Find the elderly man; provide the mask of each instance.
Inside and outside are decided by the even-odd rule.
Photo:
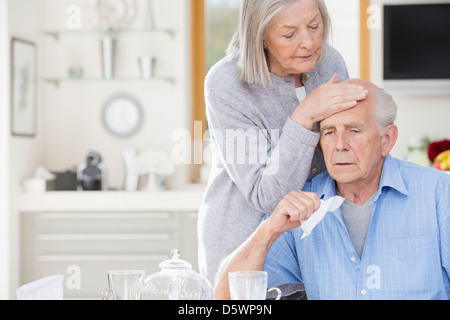
[[[269,273],[269,287],[290,283],[304,283],[309,299],[450,299],[450,176],[437,170],[394,159],[389,154],[397,139],[397,128],[394,124],[397,108],[391,96],[371,83],[361,80],[353,79],[348,81],[362,85],[369,90],[369,95],[354,108],[331,116],[320,123],[321,145],[328,172],[317,177],[305,186],[304,191],[287,194],[273,212],[260,225],[250,238],[223,262],[218,277],[215,293],[217,299],[229,299],[228,271],[265,270]],[[326,200],[337,195],[346,199],[340,208],[333,212],[328,212],[325,217],[312,231],[310,235],[302,239],[303,231],[300,224],[320,208],[320,199]]]

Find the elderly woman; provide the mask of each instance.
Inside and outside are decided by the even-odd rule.
[[[241,244],[255,231],[265,213],[272,212],[283,196],[293,190],[301,190],[306,182],[326,170],[322,156],[317,147],[319,139],[316,123],[333,114],[355,106],[358,101],[366,97],[367,91],[360,85],[338,83],[348,78],[346,66],[340,54],[327,44],[330,25],[330,20],[323,0],[243,0],[239,29],[229,45],[227,56],[210,70],[205,85],[206,113],[210,131],[213,164],[207,188],[199,214],[199,269],[212,283],[222,260]]]

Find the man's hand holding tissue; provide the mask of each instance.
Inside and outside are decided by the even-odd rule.
[[[228,273],[234,271],[255,271],[263,269],[265,260],[268,252],[273,243],[285,232],[301,226],[301,222],[310,218],[320,207],[321,203],[317,194],[309,192],[297,191],[293,191],[284,197],[269,217],[269,218],[262,222],[255,232],[236,250],[226,259],[223,262],[218,273],[215,289],[215,298],[219,300],[230,300],[228,281]]]
[[[265,222],[267,225],[268,232],[272,235],[279,236],[284,233],[300,226],[302,221],[309,219],[320,207],[321,202],[317,194],[315,193],[299,191],[293,191],[286,195],[278,205],[270,216]]]

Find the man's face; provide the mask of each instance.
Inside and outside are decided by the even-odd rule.
[[[321,144],[327,169],[332,178],[339,183],[357,183],[367,181],[369,182],[379,177],[381,170],[384,157],[382,145],[384,140],[380,135],[380,130],[372,114],[372,97],[370,91],[368,98],[358,103],[356,107],[336,114],[322,121],[320,125],[321,131]]]

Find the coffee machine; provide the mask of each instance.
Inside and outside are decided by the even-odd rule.
[[[77,190],[88,191],[96,191],[107,190],[107,173],[105,168],[101,163],[101,157],[99,153],[94,151],[90,151],[87,155],[86,159],[86,163],[79,165],[77,172]]]

